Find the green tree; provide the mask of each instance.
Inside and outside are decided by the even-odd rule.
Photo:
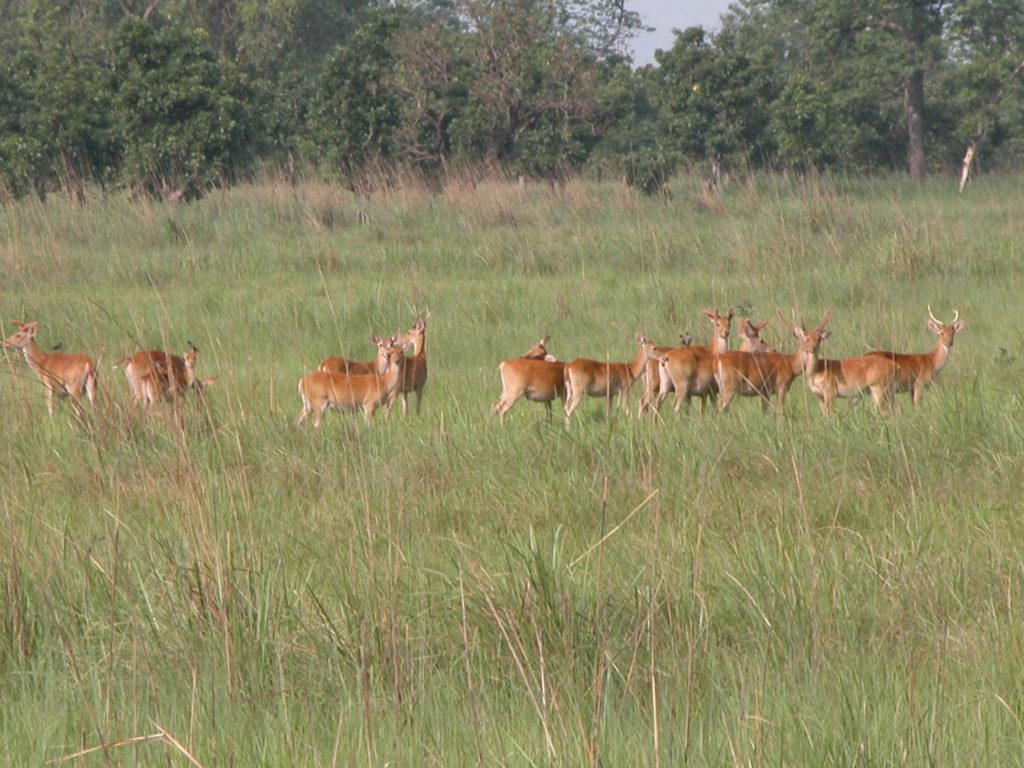
[[[231,64],[218,61],[203,40],[203,35],[174,26],[128,18],[119,25],[112,44],[112,79],[114,90],[114,111],[124,155],[123,174],[127,181],[170,199],[193,199],[227,178],[244,164],[250,130],[244,82]]]
[[[117,162],[110,123],[110,97],[100,52],[90,46],[92,26],[75,27],[60,4],[26,3],[0,13],[9,24],[0,42],[3,52],[0,62],[0,175],[9,193],[20,195],[32,190],[41,195],[57,187],[83,194],[85,182],[91,178],[106,179]]]
[[[712,178],[717,180],[722,162],[728,159],[743,163],[759,163],[769,151],[767,128],[769,120],[768,104],[774,99],[777,88],[772,70],[762,61],[748,54],[737,28],[726,28],[712,39],[700,26],[678,33],[672,49],[655,54],[658,64],[655,96],[659,110],[659,129],[666,144],[675,147],[681,156],[693,161],[709,162]]]
[[[957,117],[955,132],[959,150],[962,154],[959,187],[963,190],[980,147],[987,138],[992,145],[1013,143],[1011,137],[1024,135],[1024,4],[1017,0],[960,0],[951,15],[950,34],[954,59],[958,65],[950,80],[949,103],[955,106]],[[1024,152],[1024,146],[1017,146],[1016,153]]]
[[[382,7],[371,11],[346,43],[338,47],[324,65],[311,115],[311,134],[319,156],[330,165],[340,170],[354,191],[369,193],[393,158],[394,141],[400,120],[400,97],[394,85],[398,63],[395,41],[407,14],[400,8]]]

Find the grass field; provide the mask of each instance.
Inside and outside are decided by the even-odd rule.
[[[401,191],[359,204],[342,191],[312,184],[242,186],[190,206],[166,207],[109,195],[78,206],[57,198],[0,209],[1,318],[40,321],[40,344],[89,353],[100,362],[101,400],[80,424],[65,402],[49,420],[41,387],[18,356],[6,351],[0,385],[4,411],[0,545],[0,765],[346,766],[1017,765],[1024,763],[1024,522],[1024,423],[1019,383],[1024,373],[1024,203],[1019,179],[982,179],[960,197],[945,179],[919,189],[899,180],[791,183],[761,178],[728,188],[719,201],[701,200],[698,181],[679,180],[670,201],[638,199],[617,185],[453,188],[443,196]],[[711,409],[638,421],[632,408],[609,419],[594,398],[577,411],[570,432],[534,403],[517,403],[502,429],[490,409],[501,390],[495,366],[547,334],[559,358],[632,359],[637,329],[666,344],[688,330],[703,344],[710,328],[701,308],[737,306],[745,317],[772,319],[776,308],[814,323],[830,308],[832,334],[822,351],[837,358],[879,348],[926,352],[935,342],[925,325],[928,304],[947,323],[956,308],[966,323],[944,372],[916,413],[902,394],[897,415],[879,416],[868,401],[842,402],[828,421],[798,378],[781,421],[745,398],[721,416]],[[428,311],[429,380],[420,417],[394,414],[368,428],[359,419],[329,412],[321,429],[296,428],[298,378],[329,354],[372,357],[368,334],[404,330]],[[127,382],[111,363],[141,347],[184,348],[198,345],[200,375],[218,377],[206,401],[144,413],[131,407]],[[775,317],[763,335],[784,351],[797,344]]]

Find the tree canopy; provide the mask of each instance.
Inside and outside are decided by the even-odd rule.
[[[901,170],[917,181],[934,171],[966,180],[972,167],[1018,169],[1024,148],[1024,0],[739,0],[724,17],[720,32],[685,28],[651,65],[635,69],[625,53],[642,22],[624,0],[220,0],[107,0],[97,3],[0,0],[0,191],[10,197],[65,189],[80,195],[89,183],[126,185],[169,198],[191,198],[260,167],[296,164],[338,177],[358,191],[410,175],[441,186],[453,171],[501,171],[557,181],[571,173],[612,174],[647,192],[660,191],[679,167],[699,168],[713,183],[723,171],[763,168],[861,173]]]

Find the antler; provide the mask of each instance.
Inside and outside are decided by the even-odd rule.
[[[777,307],[776,312],[780,319],[786,327],[792,329],[798,327],[786,318]]]
[[[927,306],[930,319],[936,324],[943,325],[943,323],[934,316],[931,309],[929,304]]]
[[[824,314],[822,322],[815,328],[815,331],[818,332],[822,331],[827,325],[829,321],[830,314],[830,310],[826,310]]]

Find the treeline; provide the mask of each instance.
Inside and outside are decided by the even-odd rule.
[[[698,166],[713,184],[726,169],[831,170],[852,173],[902,169],[919,181],[930,171],[965,174],[972,162],[1015,170],[1024,156],[1024,6],[1023,0],[744,0],[734,5],[716,35],[695,27],[682,31],[654,65],[634,68],[626,52],[642,21],[619,0],[411,0],[389,3],[361,0],[0,0],[0,192],[7,198],[65,190],[81,195],[88,184],[131,186],[168,199],[187,199],[268,166],[288,175],[311,172],[336,176],[360,194],[401,177],[441,187],[453,173],[511,173],[554,181],[576,173],[621,177],[646,192],[658,192],[681,166]]]

